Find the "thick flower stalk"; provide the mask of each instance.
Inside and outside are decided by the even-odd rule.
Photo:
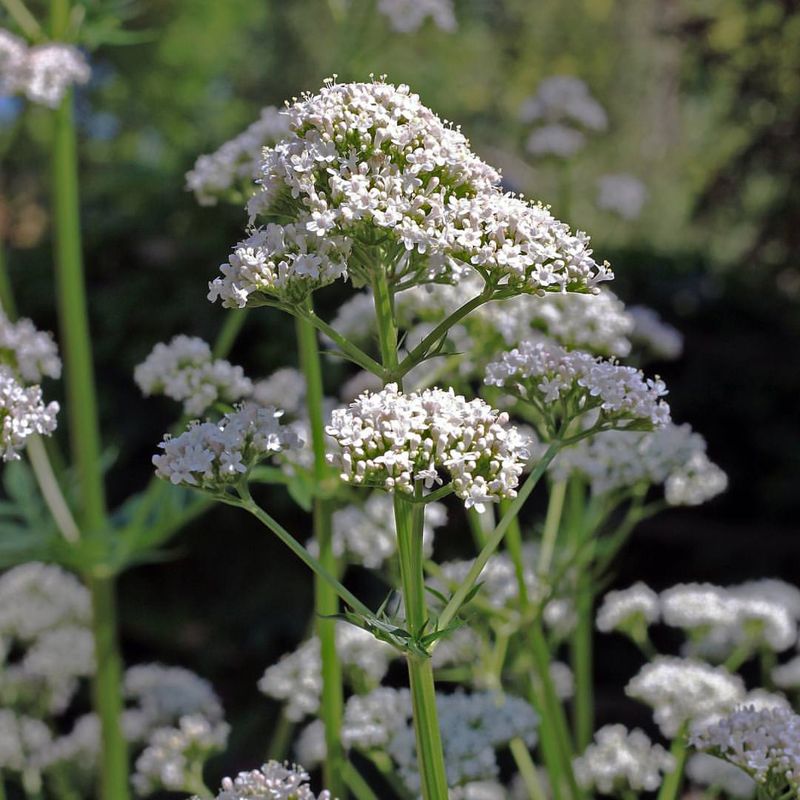
[[[645,378],[641,371],[577,351],[569,352],[556,345],[544,342],[525,341],[517,348],[503,354],[487,367],[485,381],[487,385],[505,388],[536,411],[541,423],[539,433],[545,438],[551,438],[573,421],[594,410],[599,415],[593,423],[592,430],[642,430],[665,425],[670,419],[669,407],[662,398],[667,392],[664,383],[658,379]]]
[[[528,456],[526,442],[514,427],[508,427],[508,415],[494,410],[482,400],[469,401],[450,390],[433,389],[409,394],[401,393],[396,384],[388,384],[380,393],[365,392],[347,408],[334,411],[327,432],[337,443],[339,450],[330,455],[330,461],[339,468],[343,479],[357,485],[378,487],[412,497],[416,491],[444,485],[449,486],[468,508],[484,511],[486,504],[513,497]]]

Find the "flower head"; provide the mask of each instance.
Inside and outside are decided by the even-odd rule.
[[[418,30],[428,18],[440,29],[446,32],[453,32],[457,26],[452,0],[379,0],[378,11],[387,18],[392,29],[399,33],[410,33]]]
[[[81,52],[71,45],[60,43],[46,43],[31,48],[28,53],[26,71],[25,92],[31,101],[45,105],[51,108],[57,108],[69,88],[74,85],[87,84],[91,75],[89,65]]]
[[[596,624],[598,630],[607,633],[616,630],[623,632],[639,633],[642,627],[646,627],[658,621],[660,615],[659,596],[644,583],[638,582],[627,589],[612,591],[605,595],[597,613]]]
[[[37,330],[30,319],[21,319],[14,323],[8,318],[4,311],[0,308],[0,361],[7,364],[25,383],[40,383],[45,376],[56,379],[60,377],[62,364],[58,354],[58,348],[51,334]]]
[[[309,786],[310,776],[303,768],[297,765],[281,764],[275,761],[270,761],[257,770],[239,773],[236,778],[223,778],[221,791],[216,795],[216,800],[331,800],[331,794],[326,790],[315,796]]]
[[[37,385],[25,387],[21,385],[9,367],[0,365],[0,435],[0,451],[3,461],[19,460],[19,452],[24,446],[28,438],[33,434],[50,435],[57,428],[56,416],[59,410],[59,404],[54,401],[44,405],[41,388]]]
[[[189,415],[200,415],[217,402],[231,404],[251,394],[254,388],[241,367],[232,365],[226,360],[213,358],[211,349],[207,343],[197,337],[177,335],[168,344],[158,343],[144,361],[135,368],[134,379],[145,396],[162,394],[184,404],[184,412]]]
[[[647,190],[644,184],[634,176],[627,174],[609,174],[601,177],[598,181],[598,190],[597,203],[598,207],[613,213],[626,220],[633,220],[638,218],[647,199]]]
[[[601,427],[624,429],[642,425],[659,427],[669,422],[669,407],[661,398],[668,392],[660,379],[646,379],[639,370],[578,351],[569,352],[552,343],[526,340],[519,347],[504,353],[487,367],[485,381],[488,385],[512,388],[541,412],[554,428],[557,422],[564,422],[593,410],[599,410]]]
[[[413,493],[416,487],[425,488],[443,484],[446,477],[466,506],[482,510],[485,504],[498,501],[503,497],[513,497],[528,454],[523,441],[514,427],[507,427],[508,414],[495,411],[482,400],[469,401],[450,390],[432,389],[410,394],[400,392],[396,384],[389,384],[380,393],[365,392],[347,408],[334,410],[327,432],[337,443],[339,450],[329,455],[329,460],[341,470],[342,478],[351,483],[382,487],[391,492]]]
[[[263,148],[274,144],[288,132],[289,120],[275,106],[266,106],[261,112],[259,119],[246,128],[242,133],[225,143],[213,153],[200,156],[192,169],[186,175],[186,188],[194,193],[198,203],[205,206],[216,205],[220,199],[239,199],[241,195],[250,196],[257,190],[255,182],[259,175]]]
[[[176,485],[180,484],[214,490],[236,482],[257,463],[284,450],[298,445],[297,438],[291,430],[280,425],[281,412],[272,407],[263,407],[246,402],[217,422],[192,422],[185,432],[176,437],[166,436],[159,446],[165,452],[153,456],[156,475]]]

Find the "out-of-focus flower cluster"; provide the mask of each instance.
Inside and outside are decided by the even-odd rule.
[[[87,84],[92,73],[83,54],[71,45],[55,42],[50,42],[29,47],[24,41],[5,30],[0,29],[0,95],[23,94],[32,102],[56,109],[66,92],[74,85]]]
[[[394,383],[379,392],[363,394],[347,408],[334,410],[327,432],[336,442],[339,450],[330,455],[330,461],[339,468],[343,479],[354,484],[380,487],[391,492],[414,493],[416,488],[428,488],[445,483],[444,474],[466,506],[480,510],[503,497],[512,497],[528,455],[525,443],[514,427],[507,427],[508,415],[496,411],[481,400],[468,401],[450,390],[431,389],[421,393],[403,394]]]
[[[388,20],[392,29],[399,33],[411,33],[420,29],[428,18],[440,29],[446,32],[452,32],[458,28],[452,0],[379,0],[377,9]]]

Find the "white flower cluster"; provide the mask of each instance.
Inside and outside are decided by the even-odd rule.
[[[648,192],[646,187],[642,181],[630,174],[619,173],[601,176],[597,181],[598,192],[596,201],[598,208],[611,212],[628,221],[638,218],[647,199]]]
[[[123,688],[125,697],[134,703],[134,707],[126,713],[129,738],[136,740],[145,739],[152,730],[173,725],[184,716],[201,715],[212,722],[220,721],[223,716],[223,709],[209,682],[187,669],[156,664],[144,664],[127,668],[124,677]]]
[[[474,155],[461,132],[440,120],[407,86],[396,87],[383,82],[340,84],[329,81],[317,95],[307,94],[287,108],[291,133],[263,155],[261,191],[250,201],[251,219],[271,223],[239,245],[210,288],[209,299],[221,298],[224,305],[241,307],[270,295],[295,303],[312,290],[347,275],[364,284],[378,264],[395,286],[457,280],[475,268],[495,284],[510,283],[517,291],[570,290],[584,291],[613,276],[607,267],[595,264],[584,233],[573,234],[544,208],[499,191],[500,175]],[[276,217],[292,224],[275,226]]]
[[[520,737],[531,747],[535,744],[538,718],[528,702],[512,696],[499,697],[491,692],[466,694],[437,695],[437,706],[449,787],[456,787],[469,782],[493,778],[499,773],[495,751],[505,746],[513,739]],[[346,747],[368,751],[377,748],[384,750],[396,763],[399,774],[410,791],[419,792],[420,784],[417,763],[410,694],[407,689],[379,688],[367,695],[356,695],[347,700],[342,729],[342,740]]]
[[[771,596],[757,581],[731,587],[722,587],[709,584],[679,584],[663,592],[660,599],[663,619],[666,624],[689,631],[693,637],[688,647],[690,652],[723,659],[737,646],[749,643],[753,648],[781,652],[793,646],[797,640],[798,609],[790,607],[781,597]]]
[[[197,773],[209,757],[225,748],[230,728],[225,722],[214,723],[201,715],[187,715],[180,718],[177,727],[158,728],[149,738],[148,745],[136,761],[132,783],[138,795],[145,796],[161,790],[190,792],[196,787]]]
[[[275,664],[267,668],[263,676],[258,683],[258,688],[266,695],[284,703],[284,713],[287,718],[296,722],[318,711],[322,688],[322,665],[319,639],[314,635],[302,644],[297,650],[285,655]],[[376,639],[371,633],[345,622],[339,622],[336,626],[336,649],[341,663],[347,672],[357,671],[361,677],[358,683],[378,684],[387,672],[389,663],[396,653],[389,645]]]
[[[89,629],[90,605],[88,593],[76,578],[57,567],[34,562],[11,569],[0,576],[0,704],[42,714],[59,713],[68,706],[78,688],[80,679],[90,676],[94,670],[94,643]],[[8,653],[17,652],[13,662],[5,663]]]
[[[748,800],[755,794],[756,784],[741,768],[706,753],[694,753],[688,761],[686,767],[686,774],[693,784],[710,788],[738,800]]]
[[[277,369],[267,377],[254,383],[251,398],[260,405],[279,407],[293,417],[305,415],[306,382],[304,376],[296,369],[287,367]]]
[[[409,33],[417,31],[429,17],[439,29],[447,32],[452,32],[456,29],[457,25],[453,7],[453,0],[378,0],[378,10],[389,22],[392,29],[399,33]]]
[[[347,275],[347,263],[351,245],[350,240],[342,236],[312,236],[299,224],[278,225],[270,223],[237,245],[226,264],[220,266],[221,275],[209,283],[208,299],[213,302],[219,298],[227,308],[245,308],[251,300],[251,296],[273,296],[288,302],[298,302],[310,292]]]
[[[279,424],[281,412],[272,407],[263,407],[246,402],[217,422],[192,422],[186,431],[176,437],[166,436],[159,446],[165,452],[153,456],[152,462],[156,468],[156,475],[176,485],[180,484],[214,490],[236,481],[259,461],[299,444],[293,430]]]
[[[797,655],[787,662],[777,666],[772,671],[772,680],[777,687],[795,690],[800,689],[800,655]]]
[[[43,377],[60,378],[62,365],[57,346],[51,334],[37,330],[30,319],[21,319],[14,324],[0,308],[0,359],[7,363],[25,383],[40,383]]]
[[[632,317],[634,326],[631,335],[631,340],[637,348],[641,349],[650,357],[661,360],[674,360],[679,358],[683,351],[683,336],[677,329],[662,320],[656,311],[646,306],[632,306],[627,309],[628,314]]]
[[[637,634],[644,628],[658,621],[660,614],[659,596],[643,583],[638,582],[627,589],[608,592],[604,597],[596,615],[596,626],[599,631],[607,633],[614,631],[630,632]]]
[[[334,555],[370,569],[378,569],[396,553],[397,542],[392,499],[383,492],[373,492],[362,506],[351,505],[334,512],[332,548]],[[433,547],[434,529],[447,523],[447,512],[442,504],[434,502],[426,505],[423,535],[423,544],[426,557],[430,557]],[[315,540],[311,540],[306,547],[315,552]]]
[[[57,426],[56,416],[59,410],[59,403],[52,401],[46,405],[42,399],[42,391],[38,385],[24,386],[19,383],[14,373],[8,366],[0,365],[0,446],[3,461],[11,461],[20,459],[19,452],[25,445],[27,439],[34,434],[51,435]]]
[[[593,495],[601,495],[642,485],[664,485],[667,502],[673,505],[698,505],[711,499],[727,488],[727,475],[707,458],[705,440],[688,425],[677,425],[669,423],[651,432],[605,431],[583,440],[561,451],[554,461],[550,471],[561,480],[572,474],[578,474],[589,483]]]
[[[789,788],[794,797],[800,790],[800,716],[787,708],[757,709],[751,706],[745,706],[703,728],[696,729],[690,739],[692,745],[697,749],[709,752],[741,768],[761,786],[766,788],[768,796],[781,796]]]
[[[601,794],[612,795],[631,790],[635,792],[654,791],[661,785],[663,775],[674,769],[675,759],[658,744],[654,745],[646,734],[638,728],[631,731],[621,724],[605,725],[595,733],[594,742],[587,747],[583,754],[574,760],[575,775],[580,787],[589,790],[595,790]]]
[[[427,488],[444,482],[439,471],[445,473],[457,496],[465,501],[465,507],[483,511],[486,503],[497,502],[500,498],[513,496],[528,455],[524,442],[515,428],[507,426],[508,415],[494,410],[482,400],[469,401],[450,390],[432,389],[410,394],[400,392],[396,384],[389,384],[380,392],[363,394],[347,408],[334,410],[327,432],[336,442],[340,451],[329,455],[329,460],[340,469],[342,478],[348,482],[381,487],[391,492],[413,493],[418,484]]]
[[[257,188],[255,182],[259,175],[263,147],[272,146],[289,131],[289,122],[286,116],[274,106],[268,106],[262,109],[259,119],[246,128],[243,132],[225,143],[213,153],[200,156],[192,169],[186,175],[186,189],[193,192],[198,203],[204,206],[215,206],[222,199],[239,199],[253,194]]]
[[[134,379],[145,396],[162,394],[184,404],[184,414],[198,417],[217,402],[231,404],[253,393],[253,386],[241,367],[232,365],[226,360],[213,358],[211,347],[201,338],[177,335],[166,344],[158,342],[144,361],[135,368]]]
[[[520,116],[522,122],[536,125],[527,142],[527,149],[533,156],[552,156],[568,158],[582,149],[586,141],[583,130],[598,132],[605,130],[608,123],[606,112],[592,96],[586,84],[575,76],[552,76],[541,81],[535,95],[527,99],[521,107]]]
[[[51,743],[52,735],[48,726],[39,719],[17,714],[10,709],[0,708],[0,772],[13,773],[26,773],[32,764],[38,762]]]
[[[299,765],[282,764],[275,761],[270,761],[257,770],[239,773],[235,779],[223,778],[222,787],[215,800],[333,800],[330,794],[326,789],[316,796],[309,787],[310,775]]]
[[[87,83],[91,73],[86,59],[78,49],[70,45],[54,42],[28,47],[25,42],[7,31],[0,29],[0,94],[25,94],[30,101],[53,108],[57,108],[68,89],[74,85]]]
[[[571,415],[576,417],[594,409],[599,409],[607,422],[621,429],[626,421],[632,424],[643,422],[659,427],[669,422],[669,407],[661,398],[668,392],[662,380],[645,378],[640,370],[595,357],[580,351],[569,352],[555,344],[527,340],[488,365],[485,380],[486,384],[501,387],[509,386],[515,389],[536,407],[549,415],[558,400],[567,407]]]
[[[732,709],[745,698],[744,684],[740,678],[721,667],[713,667],[697,660],[660,656],[644,666],[628,684],[625,691],[630,696],[654,708],[654,718],[665,737],[672,739],[679,734],[684,725],[690,722],[699,722]]]

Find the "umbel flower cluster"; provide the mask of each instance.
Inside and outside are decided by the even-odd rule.
[[[339,450],[329,455],[330,462],[339,467],[343,480],[360,485],[381,487],[388,491],[409,494],[443,484],[446,478],[466,507],[482,511],[486,504],[513,496],[528,456],[525,442],[514,427],[508,427],[508,414],[497,412],[480,399],[469,401],[450,390],[434,389],[408,394],[401,393],[396,384],[389,384],[380,392],[364,392],[348,408],[334,410],[327,432],[336,442]]]
[[[330,793],[326,789],[318,795],[313,793],[308,784],[310,777],[306,771],[298,765],[282,764],[271,760],[258,770],[240,773],[234,778],[223,778],[221,791],[216,795],[216,800],[332,800]]]
[[[446,32],[453,32],[457,26],[452,0],[379,0],[377,7],[378,11],[386,17],[392,29],[399,33],[410,33],[418,30],[428,18],[440,29]]]
[[[288,132],[288,119],[275,106],[267,106],[262,110],[259,118],[241,133],[210,154],[200,156],[192,169],[186,175],[186,188],[193,192],[198,203],[205,206],[216,205],[220,199],[236,199],[249,198],[256,190],[255,182],[260,172],[261,151],[264,147],[273,145]]]
[[[800,716],[786,708],[766,708],[758,709],[752,706],[744,706],[708,726],[695,731],[690,738],[694,747],[717,756],[742,769],[767,791],[770,797],[795,796],[800,792]],[[784,794],[788,789],[791,794]]]
[[[565,479],[571,475],[578,475],[589,484],[594,495],[601,495],[637,486],[664,486],[666,500],[671,505],[700,505],[725,490],[728,481],[725,473],[708,459],[705,440],[688,426],[669,423],[651,432],[606,431],[584,440],[560,452],[550,469],[558,479]]]
[[[272,407],[259,406],[253,403],[245,403],[216,422],[192,422],[187,430],[176,437],[166,436],[159,446],[164,453],[152,456],[157,476],[177,485],[181,484],[211,490],[218,490],[238,480],[260,461],[299,444],[292,430],[280,424],[281,412]]]
[[[56,379],[60,378],[62,365],[57,346],[51,334],[47,332],[39,331],[29,319],[21,319],[13,323],[0,307],[0,361],[13,368],[21,380],[26,383],[40,383],[44,377]]]
[[[6,366],[0,366],[0,423],[2,427],[0,434],[0,450],[3,461],[16,460],[20,458],[19,452],[24,446],[28,438],[34,434],[49,435],[57,428],[56,416],[59,410],[59,403],[52,401],[45,405],[40,387],[36,385],[26,387],[21,385],[10,368]]]
[[[667,392],[664,382],[647,378],[639,370],[578,351],[570,352],[553,343],[527,340],[509,352],[504,353],[487,367],[485,381],[489,386],[508,387],[539,411],[545,421],[557,418],[569,420],[597,408],[601,415],[601,423],[624,429],[643,424],[658,427],[669,422],[669,406],[661,399]]]
[[[340,84],[330,81],[317,95],[305,95],[287,108],[290,133],[264,153],[259,191],[250,202],[251,221],[289,227],[284,234],[269,225],[238,245],[210,287],[209,298],[230,307],[243,307],[271,296],[294,303],[306,293],[345,276],[357,283],[369,283],[374,270],[381,270],[396,289],[436,281],[454,282],[474,269],[495,285],[510,284],[518,291],[572,290],[587,291],[612,274],[593,260],[586,235],[573,235],[543,207],[500,192],[500,175],[473,153],[463,134],[440,119],[403,85],[397,87],[383,82]]]
[[[212,351],[208,344],[199,338],[177,335],[168,344],[158,343],[145,360],[135,368],[134,379],[145,396],[162,394],[184,404],[184,413],[194,416],[201,415],[216,402],[232,404],[253,393],[253,384],[245,375],[241,367],[232,365],[226,360],[213,358]]]
[[[73,85],[87,83],[91,74],[89,66],[81,51],[68,44],[50,42],[30,47],[22,40],[6,30],[0,29],[0,95],[23,94],[32,102],[55,108],[59,105],[66,91]]]

